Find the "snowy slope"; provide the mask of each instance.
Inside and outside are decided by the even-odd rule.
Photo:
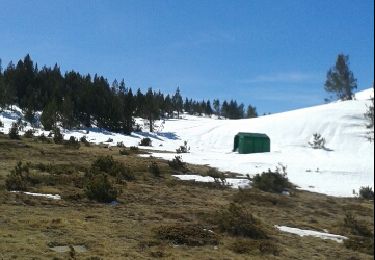
[[[175,156],[175,151],[186,139],[190,148],[190,154],[182,154],[183,160],[190,163],[205,164],[217,167],[221,170],[253,175],[273,168],[279,163],[287,165],[288,176],[291,181],[303,189],[320,192],[335,196],[353,196],[352,191],[366,185],[373,186],[374,180],[374,144],[367,141],[364,115],[370,96],[374,94],[372,88],[356,94],[356,100],[333,103],[245,120],[221,120],[185,115],[185,119],[177,120],[167,120],[163,123],[159,122],[159,132],[154,134],[146,132],[127,136],[107,132],[91,128],[87,138],[96,142],[104,142],[109,138],[113,139],[112,146],[118,141],[123,141],[126,146],[137,145],[140,139],[145,136],[152,138],[153,142],[154,156],[170,159]],[[265,133],[271,138],[271,152],[259,154],[240,154],[232,152],[234,135],[240,132],[254,132]],[[308,146],[308,141],[315,132],[320,133],[326,140],[327,150],[317,150]],[[0,118],[5,124],[4,133],[15,118],[8,115]],[[66,140],[71,135],[78,137],[86,135],[84,131],[65,131]],[[157,153],[158,150],[166,150],[172,153]]]

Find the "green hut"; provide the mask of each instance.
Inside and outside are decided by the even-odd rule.
[[[270,152],[270,139],[266,134],[256,133],[247,133],[241,132],[234,136],[234,147],[233,151],[237,151],[241,154],[256,153]]]

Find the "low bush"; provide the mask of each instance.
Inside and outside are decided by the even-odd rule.
[[[25,138],[33,138],[34,134],[34,131],[31,129],[30,129],[26,131],[24,135]]]
[[[82,136],[80,139],[80,143],[81,141],[86,147],[90,147],[90,142],[88,141],[86,136]]]
[[[246,239],[240,238],[241,239],[236,239],[234,242],[229,245],[229,249],[234,252],[238,254],[248,254],[252,252],[257,251],[259,246],[259,241],[257,240]]]
[[[152,146],[152,140],[150,138],[146,137],[144,138],[142,138],[139,144],[141,146]]]
[[[78,140],[73,136],[70,136],[69,140],[67,140],[63,142],[64,146],[65,147],[71,149],[78,149],[80,148],[80,144]]]
[[[275,256],[278,256],[280,251],[279,247],[273,242],[271,241],[266,241],[264,240],[260,242],[258,248],[261,253],[261,254],[265,255],[266,254],[271,254]]]
[[[137,152],[139,151],[139,148],[136,146],[132,146],[128,149],[130,149],[130,151]]]
[[[103,172],[115,177],[119,180],[121,179],[129,181],[134,180],[135,180],[135,177],[133,173],[130,168],[126,167],[123,163],[117,162],[114,160],[112,156],[101,156],[92,163],[91,168],[98,169],[99,172]]]
[[[119,152],[120,155],[129,155],[130,153],[125,149],[120,149]]]
[[[257,188],[264,191],[269,192],[281,193],[285,190],[293,188],[293,186],[289,181],[287,177],[286,168],[286,166],[281,166],[281,168],[277,167],[275,171],[273,173],[269,168],[268,172],[263,172],[262,174],[258,174],[251,178],[250,179],[252,183],[252,187]]]
[[[197,224],[173,224],[175,225],[161,226],[153,230],[159,239],[163,240],[167,240],[175,244],[193,246],[200,246],[204,245],[211,244],[215,245],[219,243],[219,238],[217,234],[201,225]]]
[[[149,172],[155,177],[161,177],[161,174],[160,169],[157,163],[153,161],[153,162],[150,163],[148,167]]]
[[[267,239],[268,237],[266,230],[263,226],[261,222],[256,218],[245,208],[235,204],[231,203],[228,208],[217,212],[215,221],[220,231],[228,233],[235,236],[239,236],[246,237],[254,239]]]
[[[349,239],[344,240],[344,243],[345,247],[354,251],[358,251],[366,254],[373,255],[374,255],[374,238],[372,237],[351,236],[350,236]]]
[[[106,142],[113,142],[113,139],[112,138],[108,138]]]
[[[170,161],[168,161],[168,164],[173,170],[185,172],[187,171],[186,163],[182,161],[182,160],[181,156],[175,156],[175,158]]]
[[[365,187],[361,187],[359,190],[359,197],[363,199],[370,200],[374,200],[374,192],[372,188],[373,187],[367,186]]]
[[[207,176],[208,176],[214,179],[214,182],[219,185],[224,187],[229,185],[228,184],[226,181],[225,175],[217,170],[212,168],[207,172]]]
[[[117,147],[122,148],[126,147],[125,146],[123,142],[124,141],[119,141],[121,142],[117,142],[117,145],[116,143]]]
[[[4,127],[4,125],[2,121],[0,119],[0,127]]]
[[[325,146],[326,140],[318,133],[314,133],[309,142],[307,143],[314,149],[323,149]]]
[[[12,124],[12,125],[10,129],[9,128],[9,132],[8,134],[10,139],[20,139],[19,130],[17,124],[13,123]]]
[[[87,182],[85,186],[85,193],[88,199],[93,200],[95,200],[99,202],[108,203],[113,201],[116,200],[118,192],[113,186],[109,180],[106,174],[99,174],[91,177]]]
[[[30,163],[23,164],[20,160],[15,167],[15,169],[11,171],[9,175],[8,174],[5,181],[5,185],[7,189],[7,190],[26,191],[28,187],[29,183],[29,178],[30,170],[29,172]]]
[[[371,231],[364,223],[360,223],[356,218],[351,212],[349,212],[345,214],[343,226],[346,231],[355,236],[372,237],[373,237],[373,235]]]
[[[63,135],[61,134],[60,129],[56,127],[57,128],[55,128],[52,130],[53,134],[53,140],[55,144],[63,144],[64,138],[63,140]]]
[[[39,136],[38,136],[36,140],[41,141],[43,143],[52,143],[52,140],[48,138],[43,134],[45,133],[43,133]]]
[[[187,141],[184,141],[184,145],[181,146],[177,149],[176,150],[177,153],[189,153],[190,151],[190,147],[187,146]]]

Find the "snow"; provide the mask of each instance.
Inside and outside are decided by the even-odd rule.
[[[24,194],[36,197],[44,197],[50,199],[56,200],[60,200],[61,198],[59,194],[40,193],[26,192],[16,191],[12,191],[10,192],[17,193],[24,193]]]
[[[305,236],[312,236],[317,237],[322,239],[326,239],[333,240],[339,243],[341,243],[344,241],[342,240],[348,239],[348,238],[344,236],[327,233],[315,231],[313,230],[307,230],[296,228],[289,227],[285,226],[279,226],[275,225],[275,227],[279,230],[283,232],[285,232],[298,235],[302,237]]]
[[[370,102],[369,98],[374,95],[372,88],[356,94],[355,100],[337,102],[249,119],[237,120],[221,120],[184,114],[182,119],[172,119],[156,122],[157,133],[149,133],[145,127],[144,132],[134,133],[130,136],[106,131],[102,129],[96,128],[63,131],[65,140],[74,135],[77,139],[85,135],[90,142],[107,144],[114,147],[121,140],[126,147],[137,146],[142,138],[147,137],[152,139],[152,147],[138,147],[142,149],[148,149],[153,150],[152,156],[170,160],[176,156],[176,149],[186,141],[191,153],[179,154],[184,162],[213,166],[222,171],[228,171],[244,175],[248,174],[252,176],[274,168],[280,163],[287,166],[288,178],[301,189],[328,194],[328,195],[349,197],[354,195],[353,190],[357,191],[362,186],[373,186],[374,180],[374,143],[369,142],[367,138],[368,131],[364,115]],[[267,134],[271,140],[271,152],[254,154],[239,154],[233,151],[233,138],[239,132],[254,132]],[[4,124],[3,132],[7,133],[12,123],[23,113],[7,111],[0,113],[0,119]],[[320,133],[325,140],[325,149],[313,149],[307,144],[314,133]],[[38,129],[37,135],[43,134],[48,135],[49,132]],[[145,126],[143,120],[136,119],[137,123]],[[113,142],[106,142],[110,137]],[[25,131],[31,128],[26,126]]]
[[[186,174],[187,175],[171,175],[181,180],[192,180],[200,182],[214,182],[214,178],[207,176],[194,175],[190,175]],[[249,180],[245,179],[229,178],[225,178],[226,184],[233,188],[244,188],[249,186]]]

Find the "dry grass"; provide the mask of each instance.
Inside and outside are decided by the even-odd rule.
[[[87,252],[75,254],[77,259],[138,259],[166,258],[171,259],[372,259],[372,256],[347,249],[343,244],[311,237],[300,237],[274,230],[273,225],[282,225],[319,230],[327,229],[332,233],[349,235],[343,225],[345,214],[349,211],[373,231],[373,203],[362,200],[343,198],[334,198],[315,193],[297,191],[290,196],[268,193],[256,190],[239,191],[231,189],[176,181],[170,176],[172,172],[166,161],[139,157],[133,153],[124,156],[119,154],[119,148],[106,149],[96,146],[86,147],[82,145],[79,150],[66,149],[60,145],[38,143],[31,139],[11,140],[6,136],[0,136],[0,259],[69,259],[69,252],[63,253],[54,252],[49,248],[55,245],[85,245]],[[82,168],[89,167],[96,157],[110,155],[116,160],[130,167],[137,180],[116,185],[122,191],[118,198],[119,204],[115,205],[96,203],[85,198],[82,188],[68,177],[74,175],[83,178]],[[5,191],[5,178],[20,160],[29,161],[34,165],[38,163],[69,166],[66,173],[53,174],[32,168],[34,174],[54,175],[58,180],[47,185],[43,182],[30,187],[30,191],[58,193],[64,198],[59,201],[32,197],[22,194]],[[212,220],[217,211],[225,209],[234,202],[248,209],[251,214],[262,222],[268,232],[269,240],[253,240],[221,232]],[[213,231],[219,243],[204,243],[200,246],[174,243],[167,239],[162,239],[157,231],[165,227],[172,227],[178,231],[183,227],[204,227]],[[148,172],[148,167],[151,161],[157,161],[163,177],[157,178]],[[187,165],[197,173],[206,173],[209,167]],[[206,235],[206,230],[202,233],[197,231],[191,234]]]

